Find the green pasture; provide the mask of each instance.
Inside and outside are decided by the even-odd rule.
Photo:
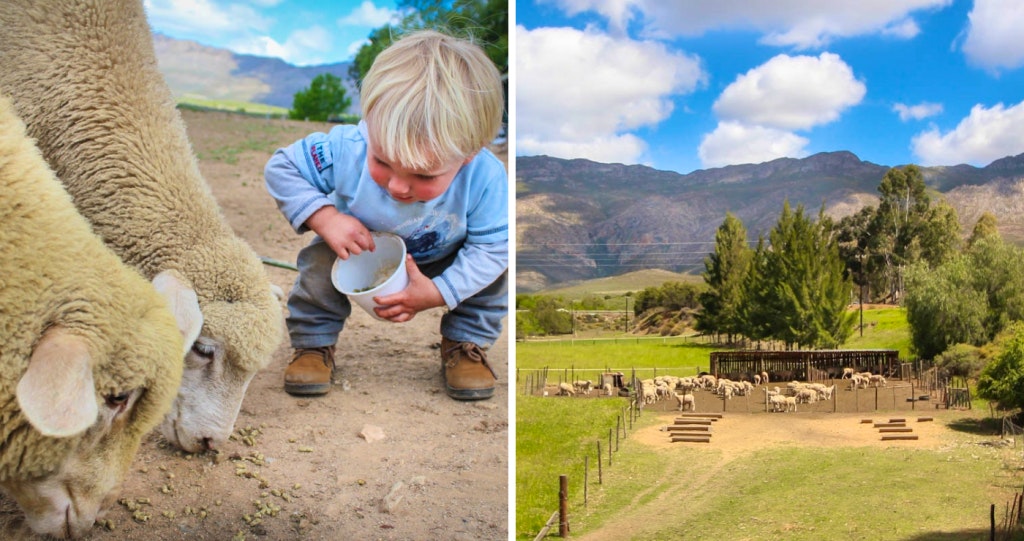
[[[568,475],[570,523],[574,535],[579,536],[625,518],[629,530],[616,531],[615,539],[656,540],[786,539],[790,541],[829,539],[940,541],[988,539],[989,505],[996,504],[1000,520],[1022,484],[1020,450],[978,444],[992,438],[982,413],[965,411],[963,419],[952,422],[954,440],[935,449],[776,446],[752,451],[740,457],[726,457],[712,447],[682,446],[658,450],[628,439],[622,440],[610,467],[604,454],[602,484],[597,483],[596,442],[600,440],[605,454],[609,427],[614,429],[625,400],[570,399],[516,395],[516,539],[533,539],[558,506],[558,477]],[[655,414],[643,414],[634,428],[662,422]],[[584,456],[590,456],[586,505],[583,499]]]
[[[852,310],[857,314],[856,326],[853,335],[842,345],[840,349],[893,349],[898,350],[901,359],[909,359],[911,355],[911,337],[905,309],[898,307],[868,308],[863,311],[864,331],[862,337],[859,329],[860,319],[860,312],[856,309]]]
[[[593,486],[598,486],[597,441],[601,441],[603,457],[607,460],[609,428],[615,429],[623,408],[628,406],[628,399],[568,400],[516,395],[516,528],[520,536],[531,533],[535,536],[558,507],[559,475],[567,475],[573,508],[582,508],[585,457],[589,456],[590,474]],[[642,416],[639,422],[653,422],[653,416],[649,416],[651,421]]]
[[[207,109],[220,111],[235,112],[253,115],[267,115],[279,117],[287,116],[289,109],[281,107],[257,103],[228,100],[214,100],[195,97],[186,95],[178,99],[179,106],[190,107],[198,109]]]

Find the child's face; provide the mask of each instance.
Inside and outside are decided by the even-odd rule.
[[[372,142],[368,147],[367,161],[370,175],[376,183],[387,191],[392,198],[401,203],[407,204],[432,200],[445,192],[462,166],[469,162],[472,158],[454,159],[425,170],[413,170],[396,163],[389,162],[378,154]]]

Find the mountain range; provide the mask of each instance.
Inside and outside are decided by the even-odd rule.
[[[352,103],[349,112],[359,112],[358,93],[354,82],[349,75],[349,62],[310,66],[295,66],[276,58],[237,54],[227,50],[203,45],[194,41],[176,39],[154,32],[154,46],[160,70],[176,98],[190,97],[203,99],[248,102],[291,108],[295,93],[309,87],[314,77],[323,73],[329,73],[340,78]]]
[[[544,156],[516,157],[516,268],[517,290],[528,292],[574,281],[610,276],[643,268],[660,268],[677,272],[701,272],[705,255],[714,249],[715,233],[729,211],[745,223],[751,243],[774,227],[785,200],[794,208],[800,205],[814,217],[821,207],[836,220],[878,202],[878,185],[890,167],[867,162],[846,151],[819,153],[802,159],[783,158],[759,164],[734,165],[682,174],[638,165],[607,164],[581,159],[568,160]],[[997,160],[986,166],[921,167],[926,183],[936,198],[943,198],[958,211],[963,235],[969,234],[980,215],[986,211],[996,215],[1003,238],[1015,242],[1024,242],[1024,154]]]

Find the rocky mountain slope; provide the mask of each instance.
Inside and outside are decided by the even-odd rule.
[[[193,41],[175,39],[161,34],[154,34],[154,45],[160,70],[176,97],[190,96],[210,100],[226,100],[258,103],[288,108],[292,106],[294,94],[309,86],[313,78],[322,73],[330,73],[341,79],[352,102],[349,112],[358,112],[358,92],[348,74],[350,62],[314,66],[297,67],[275,58],[236,54],[224,49],[206,46]]]
[[[637,165],[603,164],[581,159],[567,160],[541,156],[516,158],[517,288],[526,292],[563,282],[615,275],[641,268],[662,268],[678,272],[703,270],[703,257],[713,249],[715,232],[729,210],[743,221],[752,241],[773,226],[785,200],[815,215],[824,204],[825,212],[837,219],[877,202],[877,185],[890,167],[863,161],[849,151],[822,153],[801,159],[783,158],[760,164],[736,165],[681,174]],[[969,165],[923,168],[926,183],[958,211],[963,231],[969,232],[983,211],[997,215],[1004,238],[1024,241],[1024,154],[999,160],[981,169]]]

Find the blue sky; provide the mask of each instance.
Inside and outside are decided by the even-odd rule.
[[[190,40],[239,53],[280,58],[294,65],[316,65],[351,60],[371,31],[384,25],[395,15],[395,2],[391,0],[331,0],[315,2],[291,0],[144,0],[147,16],[154,31],[176,38]]]
[[[1024,1],[1007,0],[521,0],[516,3],[515,61],[516,101],[516,154],[582,158],[608,163],[642,164],[683,173],[730,164],[763,162],[780,157],[802,157],[823,151],[850,150],[864,160],[884,165],[953,165],[961,163],[983,166],[1000,157],[1024,153]]]

